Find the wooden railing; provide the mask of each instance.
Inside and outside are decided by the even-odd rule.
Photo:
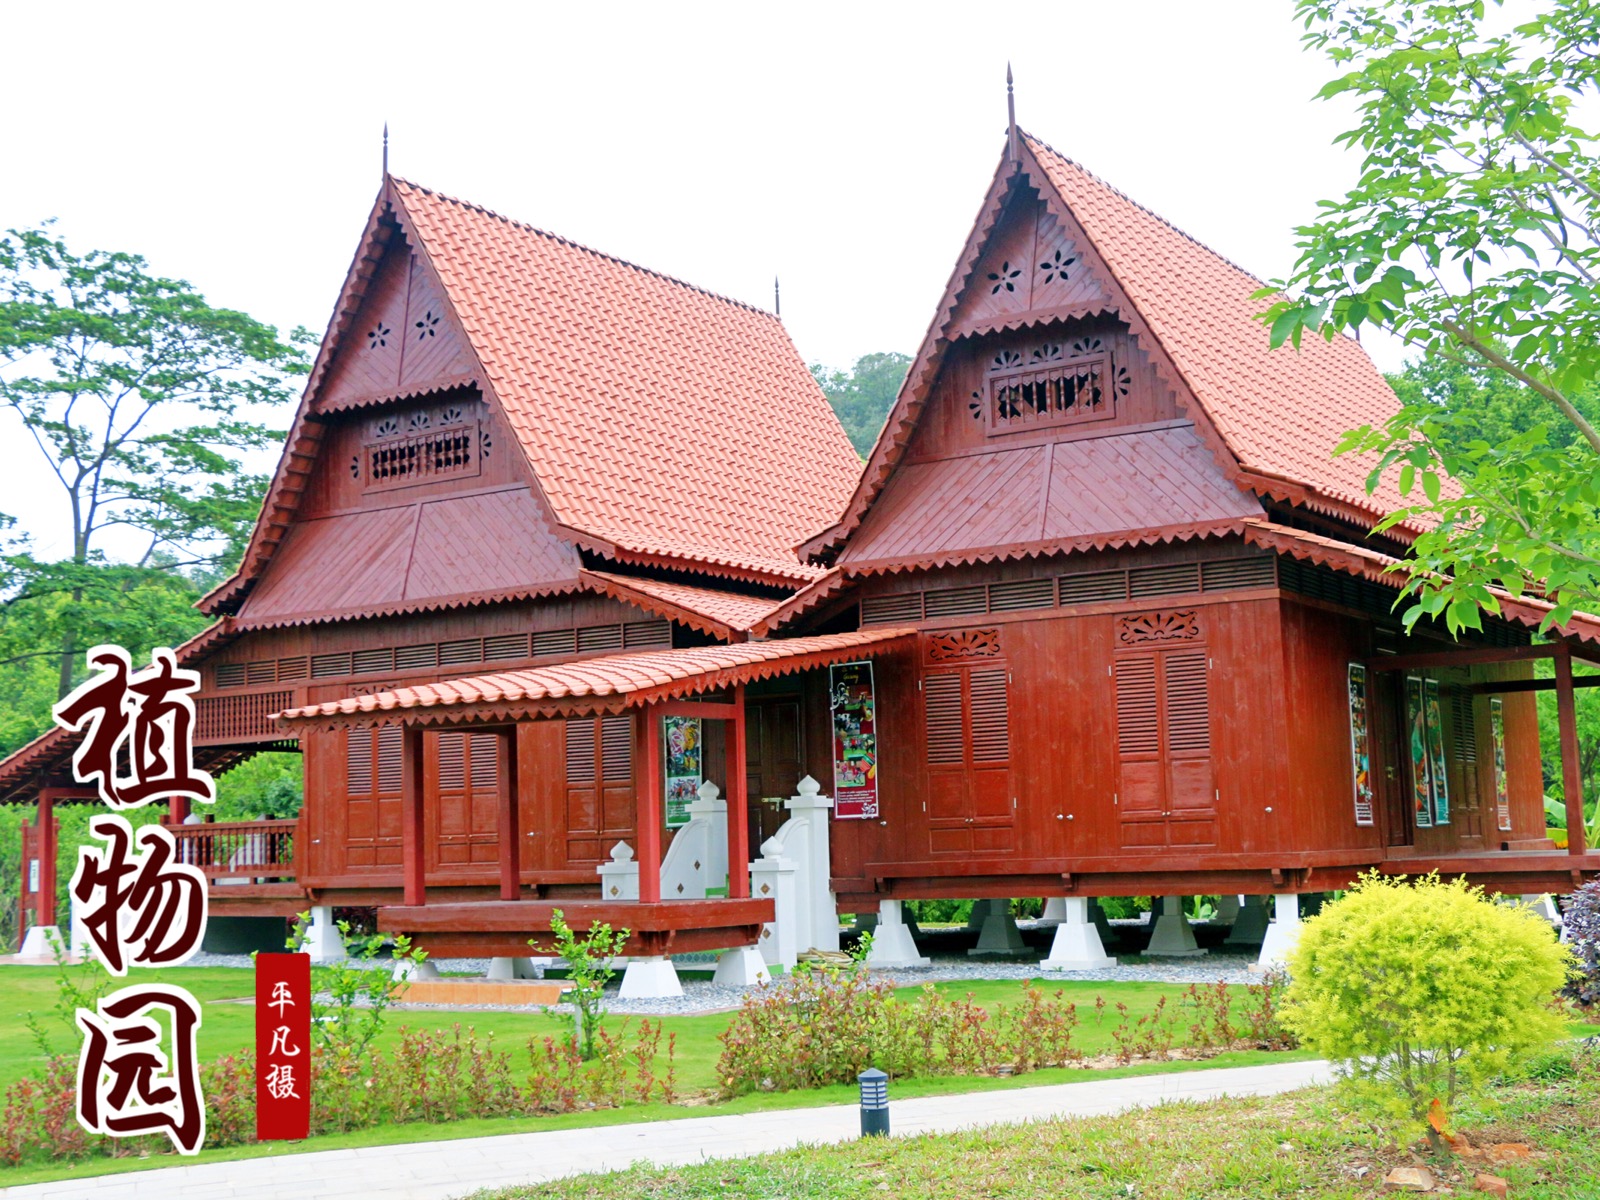
[[[199,867],[210,879],[270,880],[294,878],[295,820],[261,820],[244,822],[181,824],[167,827],[177,840],[179,861]]]

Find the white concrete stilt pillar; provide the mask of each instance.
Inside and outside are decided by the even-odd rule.
[[[1097,898],[1092,898],[1088,901],[1090,918],[1103,944],[1105,944],[1114,937],[1114,933]]]
[[[730,986],[752,986],[768,982],[771,977],[764,959],[759,949],[753,945],[725,950],[719,957],[713,979],[713,983]]]
[[[970,932],[981,932],[990,907],[993,902],[985,899],[974,900],[965,929]]]
[[[1089,915],[1090,900],[1080,897],[1068,897],[1061,900],[1063,919],[1057,926],[1049,956],[1040,962],[1040,968],[1048,970],[1093,970],[1116,966],[1118,960],[1106,954],[1098,932]]]
[[[410,982],[436,980],[440,978],[439,970],[432,961],[417,962],[411,959],[405,959],[395,964],[392,973],[392,979],[398,982]]]
[[[871,968],[896,968],[928,966],[931,960],[921,955],[912,936],[903,921],[902,902],[898,900],[885,900],[880,902],[878,924],[874,932],[871,950],[866,961]]]
[[[1044,902],[1042,913],[1038,923],[1040,928],[1056,926],[1066,919],[1066,900],[1062,897],[1047,897]]]
[[[344,939],[335,922],[332,905],[318,905],[311,908],[311,920],[306,930],[303,949],[310,957],[313,963],[330,963],[343,960],[347,955]]]
[[[1160,897],[1159,902],[1159,914],[1156,919],[1150,941],[1144,951],[1147,956],[1173,957],[1195,957],[1205,955],[1207,951],[1199,947],[1185,912],[1182,897]]]
[[[1214,927],[1232,926],[1239,915],[1242,908],[1239,895],[1234,894],[1225,894],[1220,897],[1214,913],[1210,919],[1209,924]]]
[[[522,957],[502,956],[491,959],[486,978],[492,981],[507,982],[523,979],[535,979],[542,978],[542,968],[537,967],[530,957]]]
[[[1267,970],[1284,966],[1297,945],[1302,928],[1299,907],[1299,897],[1295,894],[1276,894],[1274,898],[1275,904],[1275,920],[1266,933],[1257,962],[1257,968]]]
[[[1230,933],[1224,944],[1228,946],[1259,946],[1265,938],[1268,928],[1269,915],[1262,896],[1245,895],[1238,915],[1234,921]]]
[[[35,925],[28,929],[19,948],[17,957],[23,960],[44,963],[54,962],[55,948],[58,944],[65,950],[66,946],[62,939],[59,928],[54,925]]]
[[[629,958],[619,992],[622,999],[649,999],[682,997],[683,990],[674,965],[665,955]]]
[[[991,955],[1022,956],[1029,952],[1015,921],[1008,900],[1001,899],[990,901],[977,945],[968,951],[969,956]]]

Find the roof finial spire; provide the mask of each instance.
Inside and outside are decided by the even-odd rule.
[[[781,316],[781,299],[779,282],[779,278],[776,274],[774,277],[774,316]]]
[[[382,169],[384,177],[387,178],[389,173],[388,159],[389,145],[389,132],[386,120],[383,127],[382,146]]]
[[[1012,70],[1011,65],[1008,61],[1006,74],[1008,117],[1008,160],[1014,164],[1020,161],[1019,145],[1016,121]]]

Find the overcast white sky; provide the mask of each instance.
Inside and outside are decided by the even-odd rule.
[[[1066,0],[1045,4],[491,4],[457,0],[454,4],[12,4],[0,22],[8,47],[0,105],[12,117],[0,155],[0,227],[56,218],[72,245],[138,251],[160,272],[189,279],[211,299],[279,325],[323,329],[379,181],[381,125],[388,120],[395,173],[718,292],[770,307],[773,275],[782,277],[783,318],[805,358],[845,367],[864,352],[916,349],[1004,145],[1006,61],[1015,67],[1019,124],[1263,278],[1285,273],[1292,260],[1292,229],[1355,177],[1355,158],[1330,144],[1348,114],[1311,98],[1332,68],[1300,48],[1290,0]],[[0,511],[18,515],[49,547],[62,531],[30,514],[47,477],[31,468],[16,425],[0,423]],[[1398,368],[1398,354],[1379,351],[1381,367]]]

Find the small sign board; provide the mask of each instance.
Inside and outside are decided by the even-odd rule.
[[[257,1140],[298,1140],[308,1137],[310,1121],[311,991],[309,955],[296,953],[261,953],[256,956],[256,1002]]]

